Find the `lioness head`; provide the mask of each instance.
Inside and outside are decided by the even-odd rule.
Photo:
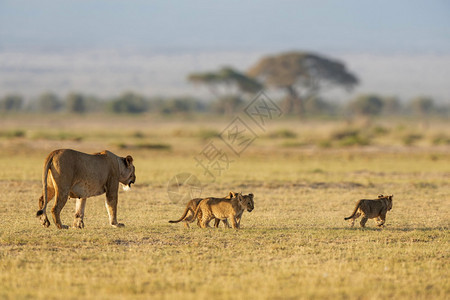
[[[135,172],[135,168],[133,164],[133,158],[129,155],[126,157],[121,159],[123,163],[119,168],[120,175],[119,177],[119,181],[124,185],[124,189],[127,190],[131,188],[131,184],[134,184],[136,180]]]
[[[253,202],[254,195],[251,193],[247,195],[242,195],[242,193],[238,193],[234,195],[238,198],[238,199],[242,206],[246,208],[248,212],[251,212],[254,208],[254,200]]]

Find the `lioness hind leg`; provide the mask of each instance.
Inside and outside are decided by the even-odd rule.
[[[61,211],[65,205],[68,199],[68,192],[63,190],[57,190],[56,193],[56,198],[55,203],[51,211],[52,211],[52,215],[54,222],[59,229],[67,229],[68,227],[67,225],[63,225],[61,222],[60,215]]]
[[[42,215],[40,217],[41,222],[44,227],[48,227],[50,226],[50,222],[47,216],[46,211],[44,211]],[[47,188],[47,201],[50,202],[53,198],[55,194],[55,192],[54,188],[49,185]],[[42,195],[39,199],[38,204],[39,210],[43,209],[45,204],[44,201],[44,196]]]
[[[41,222],[44,227],[48,227],[50,226],[50,222],[45,211],[44,211],[42,215],[40,217]],[[42,195],[39,199],[39,210],[41,210],[43,208],[44,204],[43,196]]]
[[[75,217],[73,225],[73,228],[80,228],[80,229],[84,228],[84,213],[86,201],[86,198],[78,198],[76,201],[76,208]]]

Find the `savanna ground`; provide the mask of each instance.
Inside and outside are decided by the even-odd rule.
[[[183,120],[102,116],[51,116],[46,118],[33,116],[0,116],[0,192],[2,208],[0,212],[0,298],[5,299],[189,299],[217,298],[274,299],[448,299],[450,295],[449,269],[450,157],[449,121],[378,120],[363,124],[334,121],[273,121],[238,158],[216,137],[229,123],[227,117],[213,122],[196,118]],[[41,174],[45,156],[55,148],[72,148],[88,152],[108,149],[119,155],[132,155],[135,161],[137,181],[131,192],[119,192],[119,220],[127,227],[116,229],[109,226],[103,196],[88,199],[84,230],[57,230],[53,223],[50,228],[43,228],[35,215],[41,190]],[[193,173],[203,184],[202,196],[225,196],[229,190],[255,193],[255,211],[244,213],[240,229],[200,229],[193,223],[190,230],[167,221],[180,217],[185,203],[168,198],[168,181],[179,173]],[[349,227],[343,218],[351,214],[356,200],[381,194],[394,194],[394,207],[388,214],[385,228],[379,230],[370,219],[365,229]],[[194,160],[211,140],[233,159],[227,168],[213,183]],[[69,200],[62,214],[63,223],[72,225],[75,200]]]

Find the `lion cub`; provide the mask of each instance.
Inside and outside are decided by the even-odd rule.
[[[190,228],[189,223],[191,223],[195,220],[194,216],[196,209],[198,205],[204,198],[194,198],[188,202],[182,216],[177,220],[172,220],[168,222],[171,223],[177,223],[183,221],[186,228]],[[197,217],[197,224],[200,228],[200,222],[202,218],[202,214],[200,211]],[[224,199],[229,199],[233,198],[236,193],[230,191],[228,195]],[[220,221],[220,219],[215,219],[215,222],[214,227],[218,228]],[[227,221],[228,220],[222,220],[222,221],[226,227],[230,227]]]
[[[354,225],[355,219],[362,215],[362,218],[360,222],[360,227],[365,227],[366,222],[370,218],[377,218],[377,226],[382,227],[385,222],[387,211],[390,211],[392,209],[393,195],[388,196],[380,195],[379,194],[378,199],[371,200],[367,199],[362,199],[358,201],[353,212],[351,216],[343,219],[347,220],[351,219],[351,227],[355,226]]]
[[[223,220],[230,219],[232,227],[236,229],[240,227],[240,222],[243,212],[246,210],[250,212],[254,209],[254,200],[253,202],[254,195],[251,193],[247,195],[242,195],[242,193],[238,193],[233,195],[232,199],[216,198],[207,198],[202,200],[198,205],[194,215],[194,220],[201,212],[202,216],[200,223],[200,226],[203,228],[210,227],[209,222],[213,219],[218,219]]]

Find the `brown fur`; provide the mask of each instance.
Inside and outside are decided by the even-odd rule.
[[[234,195],[234,197],[230,199],[222,198],[207,198],[202,200],[198,205],[194,215],[194,220],[201,211],[202,217],[200,224],[202,228],[210,227],[209,224],[210,221],[215,218],[221,220],[230,219],[231,221],[232,228],[240,228],[240,222],[243,212],[247,209],[250,213],[254,208],[253,194],[243,195],[240,193]]]
[[[370,218],[376,218],[377,226],[382,227],[385,223],[387,211],[389,211],[392,209],[393,195],[387,196],[379,195],[377,199],[372,200],[368,199],[362,199],[358,201],[353,212],[351,216],[344,219],[347,220],[351,219],[351,227],[353,227],[355,221],[359,216],[363,216],[360,222],[361,227],[365,227],[366,222]]]
[[[126,186],[130,187],[136,180],[133,158],[130,155],[125,158],[117,156],[111,152],[105,151],[91,155],[73,150],[69,149],[60,149],[50,153],[46,159],[42,176],[43,190],[42,195],[39,200],[39,210],[36,215],[41,218],[42,224],[47,228],[50,224],[46,212],[47,203],[56,195],[55,204],[51,210],[54,223],[59,229],[69,227],[61,224],[60,213],[66,203],[68,198],[77,198],[75,218],[73,227],[84,228],[84,211],[86,200],[89,197],[100,195],[106,193],[106,206],[109,216],[110,224],[115,227],[121,227],[125,225],[117,222],[117,212],[118,192],[119,182]]]
[[[195,212],[197,207],[201,200],[205,199],[203,198],[196,198],[191,200],[186,204],[186,206],[185,211],[184,211],[182,216],[177,220],[172,220],[168,222],[171,223],[177,223],[183,221],[186,228],[190,228],[189,223],[193,222],[195,220],[194,217]],[[202,214],[200,211],[197,217],[197,224],[200,228],[200,223],[202,218]],[[226,199],[230,199],[234,197],[235,193],[230,191],[228,196],[224,198]],[[217,228],[218,228],[220,221],[220,219],[215,219],[215,224],[213,225]],[[227,220],[222,220],[222,221],[226,227],[229,227]]]

